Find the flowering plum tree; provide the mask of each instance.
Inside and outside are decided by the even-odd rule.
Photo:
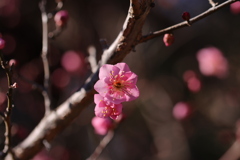
[[[47,159],[51,160],[86,159],[90,160],[99,159],[160,159],[170,160],[205,159],[238,160],[240,156],[238,151],[240,146],[239,135],[240,96],[239,85],[239,21],[239,0],[224,0],[217,2],[210,0],[201,1],[159,0],[130,0],[130,4],[124,4],[129,1],[91,0],[87,1],[42,0],[38,1],[5,0],[0,5],[0,57],[2,69],[0,73],[0,115],[2,119],[1,128],[1,146],[0,159],[10,160]],[[115,34],[120,30],[116,39]],[[107,41],[112,41],[110,46]],[[156,28],[165,28],[160,30]]]

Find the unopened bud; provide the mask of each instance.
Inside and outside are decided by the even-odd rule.
[[[166,33],[168,34],[165,34],[163,38],[163,43],[164,41],[165,46],[167,46],[167,47],[173,44],[174,40],[174,38],[173,34]]]
[[[4,41],[1,37],[0,40],[0,49],[3,49],[5,46],[5,39]]]
[[[190,13],[188,12],[184,12],[182,15],[183,20],[189,21],[190,17]]]
[[[186,20],[189,26],[190,26],[190,13],[188,12],[184,12],[182,15],[183,20]]]
[[[11,59],[9,62],[9,66],[14,66],[12,65],[16,66],[17,62],[15,59]]]
[[[56,24],[56,26],[62,27],[63,26],[66,24],[69,18],[69,15],[67,11],[65,10],[60,10],[62,11],[57,12],[54,17],[54,20]]]

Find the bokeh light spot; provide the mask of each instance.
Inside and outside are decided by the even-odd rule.
[[[54,85],[59,88],[63,88],[67,86],[68,85],[70,81],[70,77],[67,72],[62,69],[56,69],[52,74],[51,80],[53,84]]]
[[[184,102],[179,102],[174,106],[173,111],[173,116],[178,120],[182,120],[186,118],[187,118],[190,113],[190,107],[188,103]]]
[[[82,65],[82,61],[80,57],[77,52],[73,51],[67,51],[63,56],[61,62],[62,65],[65,70],[69,72],[75,72],[79,70],[80,70],[80,69]]]

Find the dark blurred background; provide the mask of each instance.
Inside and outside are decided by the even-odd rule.
[[[128,55],[124,60],[139,77],[138,86],[140,90],[140,96],[137,100],[123,104],[125,119],[115,131],[115,136],[98,159],[103,160],[218,160],[235,140],[235,125],[240,116],[240,32],[240,15],[228,6],[190,26],[174,31],[175,42],[169,47],[165,46],[161,37],[151,40],[136,47],[136,51]],[[91,72],[90,66],[87,60],[89,47],[94,46],[100,59],[102,50],[99,40],[105,38],[110,45],[122,28],[123,23],[128,12],[129,0],[66,0],[63,9],[68,11],[70,16],[69,21],[63,32],[49,43],[49,56],[51,75],[51,81],[52,103],[54,107],[60,104],[80,87]],[[44,114],[43,99],[42,94],[16,75],[18,74],[30,80],[42,84],[43,80],[43,71],[41,59],[41,42],[42,34],[41,15],[38,5],[39,1],[25,0],[0,0],[0,31],[6,42],[6,46],[3,51],[7,60],[16,59],[15,73],[18,86],[14,94],[14,108],[12,117],[13,127],[13,145],[17,144],[25,138],[38,123]],[[76,159],[83,160],[90,156],[103,137],[95,134],[91,121],[94,115],[94,104],[85,109],[81,114],[69,127],[56,137],[50,150],[43,149],[33,160],[71,160]],[[182,21],[182,13],[188,11],[192,17],[197,15],[211,7],[208,0],[155,0],[155,5],[145,23],[143,33],[146,34],[173,25]],[[213,48],[217,50],[225,61],[215,61],[217,57],[213,58],[215,70],[220,66],[225,66],[225,70],[221,70],[215,74],[207,74],[199,68],[201,61],[197,56],[199,52],[203,47],[207,50]],[[6,106],[6,100],[7,82],[5,74],[1,69],[0,76],[0,105],[2,112]],[[56,6],[55,0],[49,0],[46,7],[49,12],[53,11]],[[4,141],[4,127],[2,122],[1,127],[1,137],[0,141],[2,148]],[[55,27],[54,21],[49,19],[49,30],[53,31]],[[224,0],[218,0],[220,4]],[[207,70],[209,64],[205,64]]]

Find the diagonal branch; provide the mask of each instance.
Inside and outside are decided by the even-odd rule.
[[[55,136],[69,125],[81,112],[86,107],[93,102],[93,95],[96,93],[93,87],[98,78],[99,67],[98,70],[89,77],[86,81],[84,85],[79,91],[75,93],[53,111],[46,115],[27,138],[13,149],[15,154],[18,159],[25,160],[29,159],[42,149],[44,145],[43,142],[50,142]],[[99,66],[107,63],[110,64],[114,64],[122,61],[125,56],[133,50],[136,45],[159,36],[167,32],[175,30],[183,27],[188,26],[187,22],[183,22],[179,24],[173,26],[160,31],[155,32],[149,35],[142,36],[142,28],[146,18],[149,13],[151,9],[152,4],[154,0],[130,0],[130,5],[127,17],[123,26],[123,30],[119,34],[118,36],[109,48],[105,50],[100,61]],[[220,5],[213,8],[211,8],[207,11],[191,19],[191,24],[209,15],[219,9],[238,0],[228,0]],[[11,160],[11,157],[8,156],[6,160]]]
[[[96,93],[93,87],[98,78],[98,70],[93,74],[91,75],[89,79],[87,79],[85,84],[79,91],[75,93],[68,99],[58,107],[55,111],[51,111],[47,116],[46,114],[41,121],[32,132],[24,141],[14,148],[14,151],[17,158],[22,160],[29,159],[42,149],[44,140],[49,142],[60,132],[65,128],[80,114],[83,109],[93,102],[93,95]],[[151,8],[150,6],[153,0],[145,0],[140,2],[136,1],[130,1],[129,13],[124,24],[123,29],[118,36],[111,46],[103,53],[100,65],[107,63],[113,64],[122,61],[125,56],[132,50],[137,43],[141,35],[141,31],[146,18]],[[134,9],[134,13],[132,6],[140,6],[135,8]],[[9,156],[5,159],[12,159]],[[137,15],[134,14],[136,11]]]
[[[214,6],[210,8],[206,11],[190,19],[189,19],[188,23],[187,21],[182,22],[167,28],[157,31],[154,32],[150,34],[144,36],[140,38],[139,43],[145,42],[152,39],[160,36],[166,33],[168,33],[181,28],[185,27],[189,27],[189,23],[192,24],[208,16],[213,13],[214,13],[218,10],[226,6],[227,6],[232,3],[236,2],[238,0],[228,0],[224,2],[223,3],[218,5],[219,6]]]

